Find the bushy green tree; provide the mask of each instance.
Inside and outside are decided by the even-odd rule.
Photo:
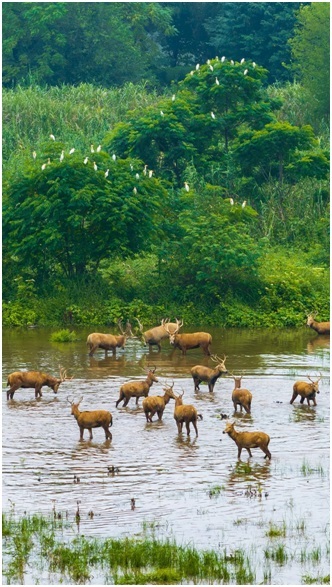
[[[61,152],[62,144],[51,141],[45,147],[43,156],[39,155],[5,183],[3,221],[3,235],[6,249],[18,266],[33,267],[39,279],[60,268],[64,275],[71,277],[96,271],[102,259],[119,255],[126,256],[143,248],[148,249],[158,231],[158,220],[167,201],[167,193],[157,178],[145,178],[141,172],[143,165],[140,161],[115,160],[104,152],[94,153],[87,162],[83,153],[77,151],[71,154]],[[137,180],[136,172],[141,176]]]

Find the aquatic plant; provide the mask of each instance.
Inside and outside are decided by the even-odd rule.
[[[77,336],[75,332],[68,329],[62,329],[51,334],[50,338],[51,342],[64,342],[62,343],[69,342],[74,342],[78,340]]]

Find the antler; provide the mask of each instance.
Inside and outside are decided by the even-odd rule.
[[[138,322],[140,330],[142,333],[143,331],[143,326],[139,320],[138,318],[133,318]]]
[[[67,370],[63,368],[59,365],[60,373],[60,381],[62,382],[66,380],[70,380],[73,379],[73,375],[72,377],[67,377]]]
[[[117,323],[120,330],[121,334],[124,334],[123,328],[122,319],[120,318]]]
[[[214,361],[218,363],[225,363],[227,357],[225,356],[227,355],[224,355],[224,359],[222,359],[218,356],[216,355],[211,355],[210,358]]]
[[[150,372],[155,373],[156,369],[156,367],[154,364],[153,368],[154,366],[153,370],[148,364],[148,369],[147,373],[148,372],[152,371]]]

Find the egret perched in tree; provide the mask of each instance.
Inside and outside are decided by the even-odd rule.
[[[199,64],[196,64],[196,71],[198,71],[200,66]]]
[[[41,167],[42,171],[43,170],[45,169],[47,164],[45,162]]]
[[[216,76],[215,81],[215,83],[218,85],[220,85],[218,78]]]
[[[160,111],[160,114],[163,118],[164,114],[164,113],[161,109]]]
[[[221,62],[224,62],[226,58],[225,57],[224,55],[221,59]]]
[[[244,75],[247,75],[248,71],[248,69],[247,69],[244,71]]]
[[[64,158],[64,150],[62,150],[59,161],[62,162]]]
[[[240,62],[242,65],[245,61],[245,58],[242,58]]]
[[[184,184],[186,192],[189,192],[190,188],[187,182],[184,182]]]
[[[96,163],[94,162],[93,161],[93,166],[95,171],[97,171],[98,168]]]
[[[214,69],[212,65],[210,63],[209,68],[212,72]]]
[[[233,198],[230,198],[229,200],[231,205],[233,206],[234,205],[234,201]]]
[[[211,111],[211,115],[212,119],[215,119],[215,115],[214,112]]]
[[[98,152],[100,152],[102,147],[103,146],[99,145],[96,150]]]
[[[85,166],[86,165],[89,159],[89,157],[85,157],[84,162]]]
[[[139,174],[137,173],[136,172],[135,176],[138,181],[139,178]]]
[[[130,165],[130,170],[133,171],[134,169],[133,165],[131,163]]]
[[[230,61],[231,65],[234,65],[234,61],[232,60]]]
[[[176,96],[174,93],[172,96],[172,100],[174,103]]]
[[[112,158],[114,162],[116,160],[116,156],[113,152]]]
[[[91,144],[90,149],[91,153],[94,153],[95,152],[93,144]]]
[[[147,175],[147,167],[149,166],[145,165],[144,164],[143,173],[145,175]]]
[[[73,154],[75,150],[75,148],[72,148],[69,152],[69,154]]]
[[[136,196],[137,192],[137,188],[135,186],[133,189],[133,192]]]
[[[242,208],[245,208],[247,202],[245,200],[242,204]]]
[[[107,178],[109,174],[109,169],[107,169],[105,173],[105,178]]]
[[[151,178],[153,174],[153,170],[149,170],[148,176],[150,177],[148,178]]]
[[[207,62],[208,65],[210,65],[210,59],[208,59]]]
[[[37,155],[36,151],[33,151],[32,155],[34,160],[35,158],[36,160]]]
[[[52,140],[55,141],[55,136],[52,134],[49,135]]]
[[[256,66],[256,63],[254,62],[253,61],[252,65],[255,69]]]

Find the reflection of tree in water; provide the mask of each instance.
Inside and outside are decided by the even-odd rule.
[[[317,408],[310,407],[306,405],[300,405],[302,404],[294,406],[294,407],[291,418],[293,422],[315,421],[317,415],[316,410]]]
[[[89,357],[89,368],[95,370],[100,369],[104,369],[106,368],[111,370],[107,372],[109,373],[113,371],[116,376],[119,372],[119,368],[124,367],[127,361],[124,355],[120,356],[108,356],[103,358],[99,360],[93,357]]]
[[[239,461],[235,464],[230,473],[226,482],[229,489],[243,490],[243,485],[245,482],[247,489],[251,486],[247,484],[254,484],[255,491],[259,490],[261,482],[265,482],[271,477],[271,472],[270,461],[264,462],[263,464],[255,463],[251,463],[248,458],[248,461]]]
[[[307,350],[309,353],[314,352],[318,349],[330,348],[330,335],[318,335],[307,342]]]

